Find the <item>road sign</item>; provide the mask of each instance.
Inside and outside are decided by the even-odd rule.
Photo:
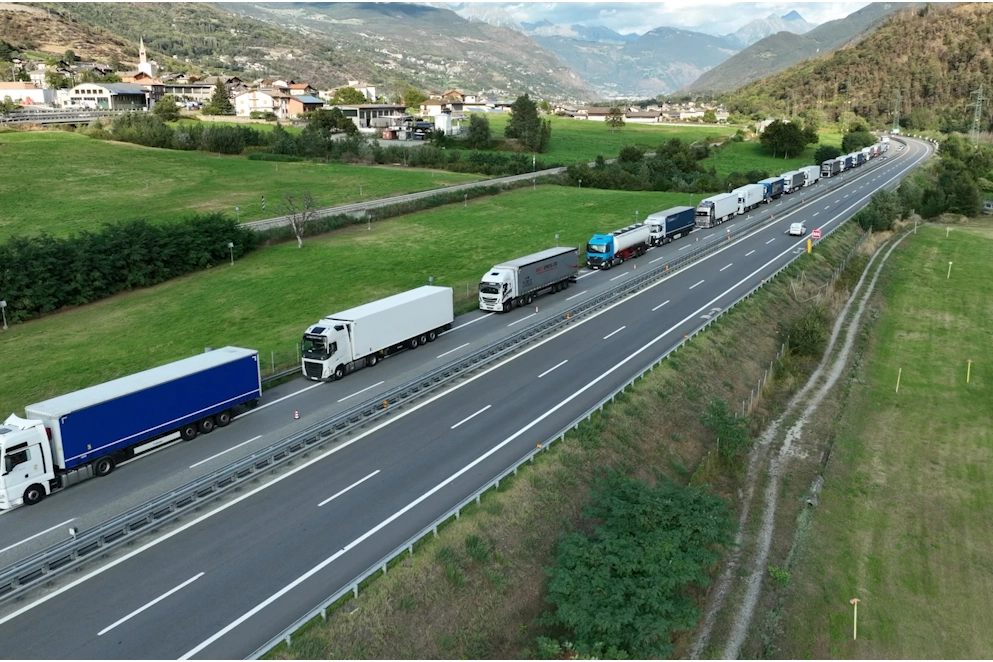
[[[821,233],[819,229],[814,229],[812,232],[812,238],[816,240],[821,238]]]

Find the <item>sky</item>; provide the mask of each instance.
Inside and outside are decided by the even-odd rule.
[[[484,3],[503,10],[519,23],[526,22],[532,23],[545,19],[555,24],[564,25],[579,24],[587,26],[602,25],[622,34],[634,32],[640,34],[661,26],[683,28],[718,35],[730,33],[752,20],[774,14],[782,16],[795,9],[808,23],[819,24],[844,17],[870,3],[866,2],[736,2],[721,0],[714,2],[678,0],[665,2],[525,2]]]

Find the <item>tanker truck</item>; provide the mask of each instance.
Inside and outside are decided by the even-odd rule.
[[[587,247],[587,266],[594,269],[606,270],[625,261],[642,255],[648,250],[651,240],[651,231],[649,225],[635,224],[606,234],[595,234],[589,241]]]

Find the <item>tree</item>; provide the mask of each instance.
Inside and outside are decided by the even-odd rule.
[[[707,408],[700,417],[702,422],[711,432],[717,440],[717,447],[719,456],[732,459],[739,454],[747,451],[752,444],[748,432],[749,421],[746,417],[736,418],[725,400],[718,398],[712,398],[708,403]]]
[[[404,105],[409,108],[420,108],[421,104],[428,100],[428,96],[419,90],[411,86],[412,87],[407,87],[402,96]]]
[[[858,116],[854,116],[849,122],[848,129],[849,132],[868,132],[871,128],[867,120]]]
[[[871,146],[877,142],[876,138],[870,133],[866,131],[859,131],[846,133],[842,141],[842,152],[848,153],[860,150],[864,147]]]
[[[1,102],[0,100],[0,115],[6,116],[17,110],[21,110],[21,106],[14,102],[10,96],[5,96]]]
[[[703,122],[712,124],[717,123],[716,112],[712,109],[707,109],[704,113],[703,118]]]
[[[76,62],[77,58],[73,50],[69,49],[64,52],[63,57],[63,61],[67,64],[71,65]]]
[[[618,107],[611,107],[604,121],[611,127],[611,133],[616,129],[623,127],[625,123],[624,112]]]
[[[10,61],[13,57],[17,50],[10,44],[4,40],[0,39],[0,61]]]
[[[806,145],[809,136],[805,136],[803,130],[796,123],[774,120],[763,132],[760,139],[761,144],[772,152],[774,156],[782,152],[786,157],[800,153]]]
[[[331,100],[332,105],[364,104],[368,101],[365,95],[351,87],[342,87],[337,90]]]
[[[538,107],[542,112],[547,113],[551,112],[552,108],[551,104],[547,100],[543,100],[538,103]]]
[[[49,88],[58,89],[68,89],[72,87],[72,80],[69,78],[60,74],[57,71],[51,70],[45,72],[45,83]]]
[[[113,83],[120,82],[120,77],[114,73],[109,73],[105,75],[101,75],[92,70],[84,70],[78,74],[78,83]]]
[[[488,117],[477,114],[471,114],[466,142],[467,146],[472,149],[488,149],[492,143],[492,136]]]
[[[291,228],[298,242],[298,248],[302,248],[303,240],[307,227],[316,216],[317,204],[310,190],[306,190],[298,196],[288,192],[284,193],[282,207],[290,223]]]
[[[527,93],[516,99],[511,108],[512,115],[505,128],[504,134],[506,138],[516,139],[533,151],[542,152],[546,150],[550,141],[551,127],[550,121],[539,119],[536,103],[531,99]]]
[[[814,164],[819,165],[826,161],[836,158],[841,155],[842,151],[837,147],[830,145],[823,145],[818,147],[813,156]]]
[[[230,99],[226,86],[222,83],[218,82],[215,86],[213,93],[207,104],[202,109],[202,114],[207,115],[234,115],[235,111]]]
[[[595,523],[592,534],[573,532],[563,538],[557,548],[554,564],[548,571],[548,601],[555,605],[555,612],[545,617],[552,624],[570,629],[574,646],[580,657],[651,659],[667,659],[673,651],[672,632],[693,629],[700,614],[691,588],[709,583],[708,570],[721,558],[720,548],[730,546],[734,523],[726,503],[706,488],[694,486],[682,487],[664,479],[653,487],[624,475],[611,474],[597,482],[590,505],[583,514],[588,528]]]
[[[180,116],[179,109],[176,102],[175,96],[170,94],[164,94],[161,98],[152,108],[152,113],[165,122],[178,120]]]

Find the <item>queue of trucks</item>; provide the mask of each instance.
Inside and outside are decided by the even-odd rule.
[[[855,152],[825,161],[821,165],[821,177],[831,177],[836,176],[846,171],[860,166],[872,159],[877,157],[887,152],[889,147],[889,142],[888,137],[884,136],[879,142]]]

